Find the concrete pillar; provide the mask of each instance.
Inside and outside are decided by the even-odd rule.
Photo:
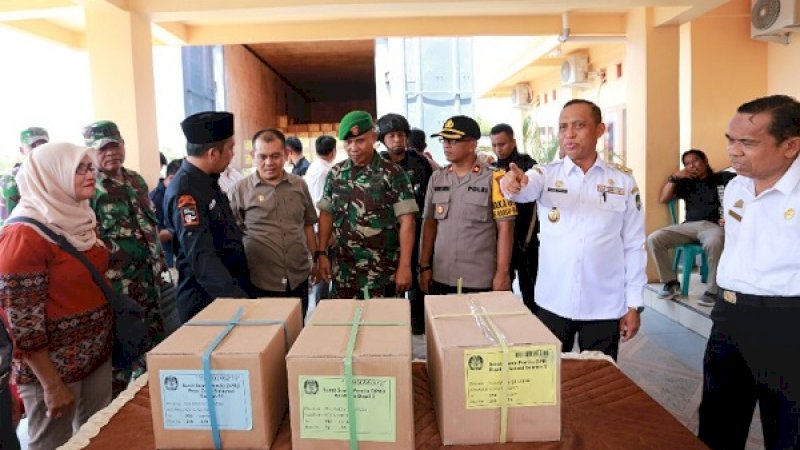
[[[768,44],[750,38],[750,0],[734,0],[682,26],[680,31],[681,49],[680,59],[681,75],[681,135],[679,152],[694,148],[702,149],[708,156],[712,167],[719,170],[730,165],[727,154],[724,136],[730,119],[739,105],[756,97],[766,95],[768,80]]]
[[[156,119],[155,94],[153,66],[151,23],[148,18],[140,14],[123,10],[103,0],[88,0],[84,2],[86,25],[86,46],[90,61],[94,111],[96,120],[111,120],[118,124],[127,150],[125,166],[141,173],[151,188],[155,186],[160,169]],[[177,97],[175,101],[184,101]]]
[[[626,141],[628,166],[633,170],[640,189],[645,210],[645,225],[647,234],[669,223],[669,216],[666,206],[658,203],[658,194],[667,176],[677,168],[676,153],[679,141],[679,31],[677,26],[668,25],[656,27],[654,23],[654,11],[650,8],[635,8],[628,14],[626,58],[623,67],[624,75],[627,79],[627,134]],[[657,280],[654,264],[648,264],[648,279]]]

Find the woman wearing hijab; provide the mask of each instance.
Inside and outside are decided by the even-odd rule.
[[[111,398],[112,311],[102,291],[94,282],[86,267],[43,234],[37,227],[24,223],[13,223],[4,227],[0,233],[0,314],[14,343],[13,376],[26,409],[31,450],[50,450],[64,443],[93,414],[107,405]],[[109,253],[95,234],[95,215],[88,202],[95,194],[96,169],[93,150],[65,143],[49,143],[39,147],[29,155],[16,177],[22,199],[10,217],[28,217],[38,220],[54,232],[63,236],[92,262],[101,274],[107,270]]]

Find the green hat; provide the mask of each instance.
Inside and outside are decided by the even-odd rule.
[[[49,142],[49,137],[48,132],[44,129],[40,127],[30,127],[20,132],[20,141],[23,146],[31,146],[37,142],[43,140],[46,142]]]
[[[114,122],[105,120],[95,122],[83,128],[83,135],[86,146],[99,149],[111,143],[121,144],[124,142],[117,126]]]
[[[356,110],[348,113],[341,119],[338,131],[338,137],[340,140],[344,140],[361,135],[374,128],[374,123],[371,115],[367,111]]]

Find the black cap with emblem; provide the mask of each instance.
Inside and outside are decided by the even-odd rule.
[[[458,115],[459,116],[454,116],[445,121],[443,128],[440,132],[431,135],[431,137],[441,137],[446,139],[459,140],[467,138],[480,139],[481,135],[480,127],[476,121],[468,116]]]

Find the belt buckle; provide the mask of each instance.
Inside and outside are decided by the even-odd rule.
[[[736,304],[737,302],[737,296],[735,292],[724,290],[723,293],[723,300],[727,302],[732,304]]]

